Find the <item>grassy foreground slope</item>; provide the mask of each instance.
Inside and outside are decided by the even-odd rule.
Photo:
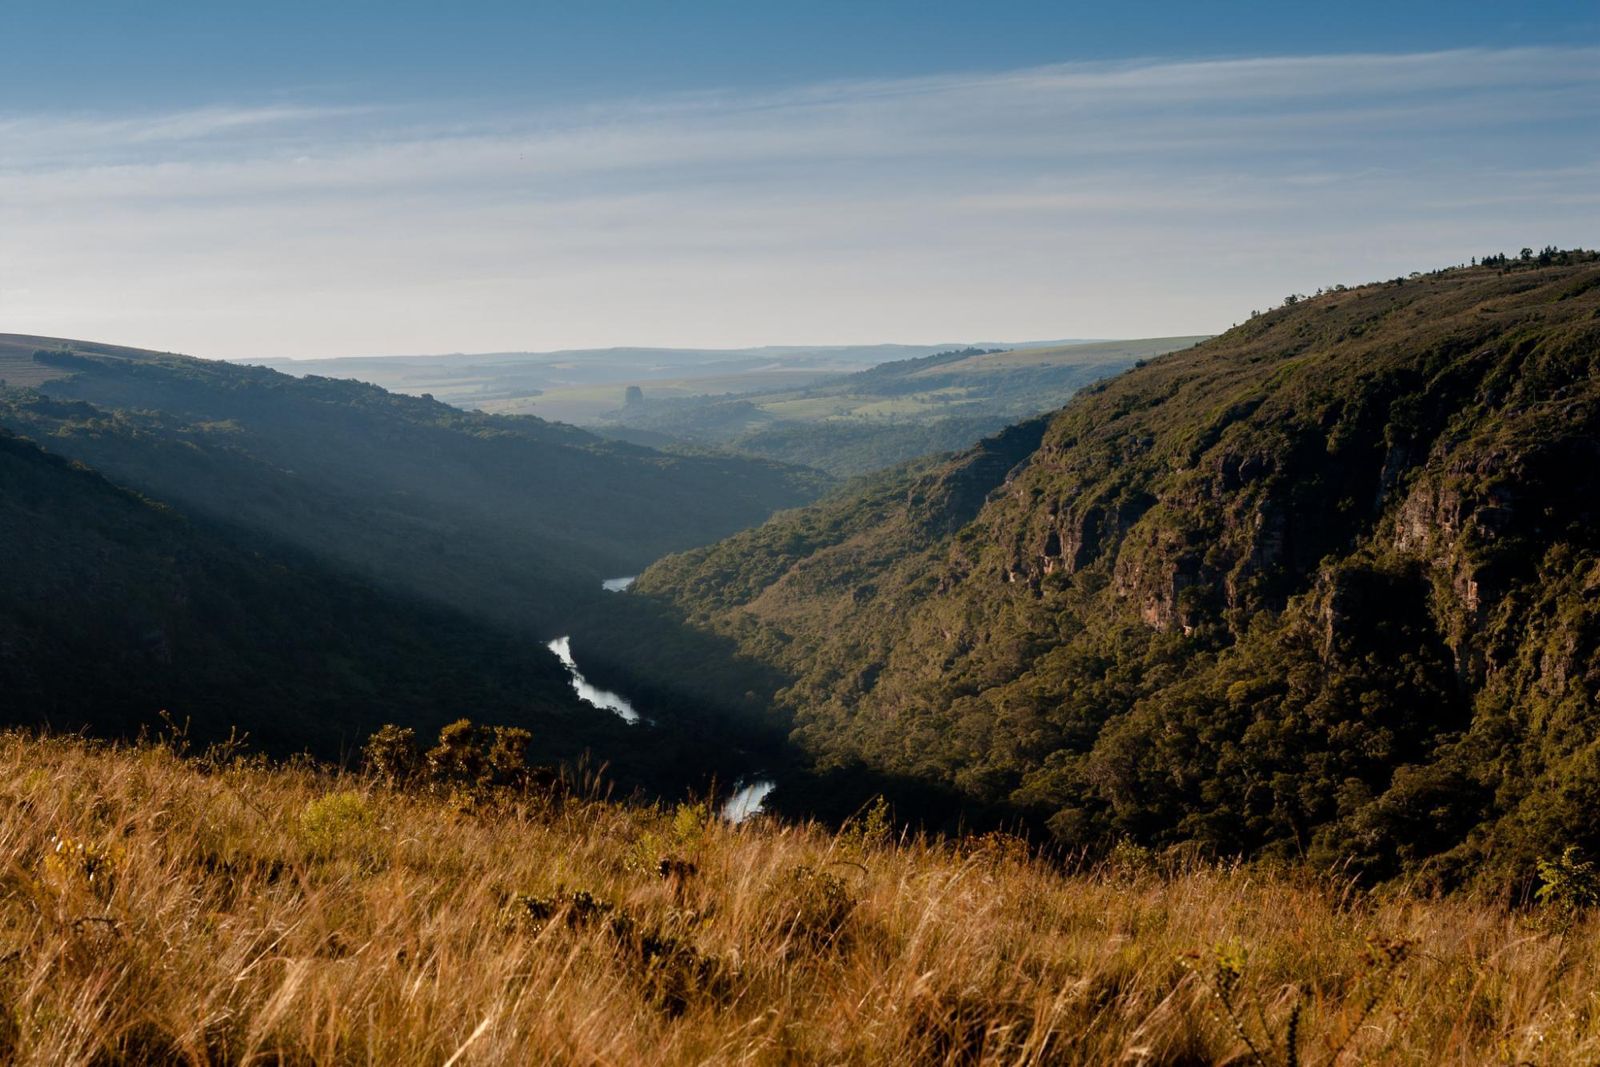
[[[1529,879],[1537,859],[1572,843],[1600,853],[1593,798],[1600,793],[1600,265],[1591,252],[1546,255],[1330,292],[1259,316],[1208,343],[1164,356],[1083,393],[1048,421],[1022,456],[990,443],[936,467],[903,471],[651,568],[638,585],[786,677],[776,696],[819,761],[948,783],[974,798],[1039,813],[1061,842],[1085,847],[1126,835],[1157,846],[1191,843],[1219,853],[1309,857],[1378,878],[1427,869],[1448,885],[1473,877]]]
[[[1028,857],[1013,840],[995,836],[960,845],[893,840],[869,817],[836,836],[810,826],[726,825],[693,806],[667,810],[518,792],[440,798],[306,767],[273,767],[223,754],[187,760],[165,745],[120,748],[0,734],[0,1059],[21,1065],[404,1064],[1355,1064],[1583,1063],[1600,1058],[1600,931],[1585,911],[1521,912],[1469,899],[1365,894],[1335,880],[1193,863],[1162,866],[1136,850],[1075,874]]]

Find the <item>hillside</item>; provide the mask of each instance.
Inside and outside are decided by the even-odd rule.
[[[8,555],[0,576],[0,688],[5,694],[5,718],[125,735],[162,725],[155,713],[166,708],[177,722],[192,717],[197,736],[224,737],[234,724],[251,731],[258,743],[282,753],[308,749],[336,757],[384,722],[398,719],[436,728],[462,707],[475,707],[570,742],[580,711],[569,697],[564,672],[546,655],[449,614],[377,592],[306,560],[193,521],[0,431],[0,538]]]
[[[277,1064],[1105,1064],[1588,1063],[1598,1056],[1596,920],[1570,894],[1592,884],[1551,869],[1564,888],[1537,910],[1400,892],[1366,896],[1340,880],[1156,858],[1131,847],[1089,869],[1049,865],[1003,834],[956,844],[892,837],[870,812],[836,836],[812,826],[728,825],[700,806],[632,807],[539,789],[394,789],[371,777],[271,766],[222,752],[184,758],[169,745],[118,748],[0,733],[0,840],[9,859],[1,898],[0,1059],[24,1065]]]
[[[676,396],[645,387],[642,398],[613,411],[596,428],[608,435],[643,442],[680,441],[725,448],[745,454],[806,464],[840,477],[883,470],[919,456],[961,449],[1015,421],[1056,408],[1081,388],[1153,356],[1202,341],[1202,337],[1168,337],[993,349],[971,346],[881,363],[875,367],[794,388],[729,390],[723,395]]]
[[[359,382],[290,377],[270,370],[77,342],[3,337],[15,363],[19,349],[34,344],[28,365],[50,372],[34,389],[0,389],[0,425],[38,440],[49,450],[90,465],[117,482],[195,514],[259,532],[386,584],[501,624],[550,631],[570,607],[596,595],[600,579],[633,572],[662,554],[722,537],[813,496],[822,485],[816,475],[774,463],[733,457],[673,454],[602,440],[575,428],[528,418],[472,414],[426,398],[399,396]]]
[[[112,484],[100,475],[0,430],[0,543],[7,547],[0,574],[0,720],[123,739],[177,728],[198,744],[245,736],[251,749],[280,756],[307,753],[328,761],[351,759],[364,739],[385,722],[401,723],[427,735],[465,714],[530,731],[530,756],[541,762],[605,768],[605,780],[619,792],[675,796],[733,782],[749,760],[725,730],[708,737],[691,717],[635,726],[577,701],[565,669],[540,643],[474,617],[376,586],[258,534],[191,516]]]
[[[1591,799],[1600,788],[1600,515],[1600,262],[1585,252],[1416,276],[1295,300],[1198,347],[1180,350],[1086,391],[1037,429],[1038,444],[1015,456],[1001,439],[940,465],[913,467],[649,569],[637,588],[737,644],[740,654],[781,674],[774,697],[821,766],[853,766],[949,784],[972,798],[1044,817],[1059,842],[1087,846],[1116,838],[1342,864],[1369,878],[1421,871],[1443,882],[1529,878],[1534,859],[1569,844],[1600,850]]]

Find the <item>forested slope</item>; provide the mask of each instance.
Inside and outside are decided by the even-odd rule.
[[[541,644],[514,631],[361,579],[260,534],[182,513],[110,483],[102,476],[0,430],[0,660],[0,724],[35,724],[113,738],[180,730],[197,745],[238,735],[251,750],[346,761],[379,725],[397,722],[427,736],[460,717],[528,729],[533,760],[599,770],[619,794],[677,795],[733,781],[747,757],[723,735],[711,737],[693,720],[633,725],[578,701],[562,665]]]
[[[357,745],[382,721],[405,721],[435,727],[469,710],[533,728],[553,753],[576,753],[574,724],[586,717],[572,699],[560,665],[531,643],[507,639],[453,614],[390,595],[224,529],[192,521],[0,430],[0,540],[7,552],[0,574],[0,685],[6,722],[40,722],[125,736],[162,725],[156,713],[166,709],[177,724],[191,718],[197,736],[222,737],[235,725],[274,752],[312,750],[331,758]]]
[[[730,457],[674,455],[601,440],[580,430],[528,417],[491,417],[353,382],[319,378],[298,379],[264,369],[45,338],[23,338],[42,345],[31,361],[56,375],[33,390],[0,390],[0,424],[106,473],[111,479],[198,514],[256,530],[383,582],[494,621],[546,629],[557,625],[567,607],[597,591],[598,578],[629,573],[667,552],[714,540],[814,496],[821,486],[815,475],[764,461]]]
[[[1600,781],[1600,265],[1591,253],[1545,255],[1326,293],[1259,316],[1207,344],[1168,355],[1082,394],[1043,426],[1037,446],[1001,471],[993,441],[942,468],[908,470],[652,568],[639,585],[787,677],[776,698],[823,766],[852,764],[954,784],[972,798],[1045,814],[1060,841],[1081,845],[1128,835],[1144,841],[1345,862],[1374,877],[1423,868],[1448,881],[1476,872],[1526,873],[1533,858],[1567,843],[1600,846],[1591,816]]]

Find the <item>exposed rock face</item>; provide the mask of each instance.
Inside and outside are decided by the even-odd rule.
[[[1187,624],[1180,608],[1180,598],[1185,591],[1199,586],[1206,574],[1203,560],[1175,531],[1156,528],[1140,530],[1123,540],[1114,568],[1112,589],[1115,595],[1129,602],[1147,626],[1164,630],[1178,629]]]
[[[1555,406],[1533,405],[1506,417],[1492,436],[1466,441],[1435,455],[1393,517],[1392,548],[1422,561],[1435,573],[1447,633],[1463,678],[1478,684],[1507,658],[1506,651],[1483,639],[1482,631],[1539,562],[1532,550],[1556,540],[1592,547],[1600,540],[1600,425],[1594,405],[1566,403]],[[1567,666],[1546,652],[1552,670],[1565,677]]]
[[[1046,419],[1040,418],[1017,424],[985,440],[935,473],[922,477],[907,494],[908,512],[927,534],[935,535],[953,532],[973,520],[993,492],[1000,491],[1015,468],[1031,459],[1048,423]]]

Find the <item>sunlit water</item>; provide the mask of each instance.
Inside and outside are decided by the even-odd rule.
[[[627,699],[619,694],[597,688],[587,681],[579,669],[572,653],[570,636],[562,636],[549,642],[548,647],[567,669],[572,686],[580,700],[594,707],[614,713],[629,723],[645,721]],[[777,784],[769,779],[736,782],[733,793],[720,809],[722,817],[737,824],[762,811],[763,802]],[[636,575],[603,580],[603,591],[619,593],[627,591],[636,581]]]
[[[764,799],[775,788],[776,782],[762,779],[747,783],[736,783],[735,793],[724,803],[721,812],[724,818],[734,823],[739,823],[753,815],[761,812]]]
[[[571,683],[579,699],[597,708],[614,713],[629,723],[638,723],[642,718],[627,699],[618,694],[600,689],[590,684],[579,670],[572,654],[569,636],[562,636],[549,642],[548,647],[560,660],[568,671]]]

